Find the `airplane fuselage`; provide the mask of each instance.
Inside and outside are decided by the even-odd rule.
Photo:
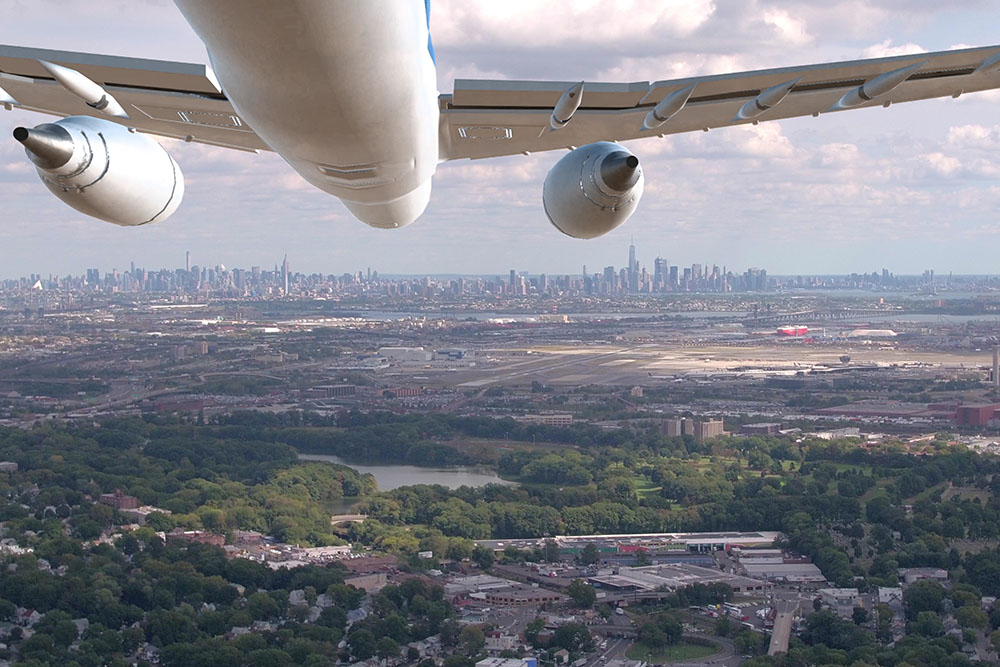
[[[186,19],[205,44],[214,70],[234,108],[248,124],[310,184],[341,199],[354,216],[375,227],[395,228],[413,222],[428,204],[439,148],[438,92],[428,24],[429,4],[382,0],[174,0]]]

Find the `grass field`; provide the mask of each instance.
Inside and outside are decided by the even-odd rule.
[[[638,496],[641,498],[651,495],[657,494],[661,490],[661,486],[654,484],[647,476],[635,476],[636,489]]]
[[[664,664],[681,661],[695,660],[707,657],[719,652],[720,648],[717,644],[704,645],[682,642],[681,644],[653,650],[640,643],[633,644],[628,650],[626,655],[629,659],[644,661],[653,664]]]

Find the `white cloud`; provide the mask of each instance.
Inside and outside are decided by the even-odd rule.
[[[887,39],[882,42],[868,47],[864,49],[861,54],[861,58],[878,58],[909,55],[928,51],[919,45],[910,43],[897,45],[893,44],[891,39]]]
[[[249,154],[178,142],[165,142],[187,175],[187,200],[173,220],[142,230],[123,230],[83,218],[47,194],[14,142],[0,140],[0,194],[6,222],[0,229],[9,271],[24,272],[126,264],[131,259],[148,266],[169,264],[191,248],[203,263],[269,265],[289,251],[297,268],[339,272],[372,266],[384,272],[439,270],[498,271],[508,267],[555,272],[608,264],[618,258],[633,233],[646,253],[667,254],[678,264],[695,257],[739,267],[766,266],[770,271],[872,269],[852,261],[883,262],[896,271],[931,265],[943,270],[996,270],[991,252],[1000,197],[1000,135],[991,94],[962,96],[960,105],[924,103],[628,143],[643,162],[648,189],[634,220],[605,238],[586,243],[569,241],[546,222],[540,200],[545,173],[563,152],[440,165],[431,206],[422,220],[396,233],[373,230],[353,220],[337,200],[305,184],[278,156]],[[668,79],[694,75],[886,55],[992,40],[993,11],[979,0],[816,0],[509,0],[503,3],[434,0],[432,19],[441,91],[449,91],[454,77],[632,81]],[[8,31],[0,42],[143,57],[205,62],[204,50],[171,3],[116,0],[0,0]],[[44,122],[38,115],[0,113],[0,137],[16,124]]]

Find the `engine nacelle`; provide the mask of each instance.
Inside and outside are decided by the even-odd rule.
[[[142,225],[166,219],[176,210],[183,198],[184,182],[180,168],[166,150],[153,139],[110,121],[84,116],[66,118],[31,129],[19,127],[14,130],[14,137],[25,146],[25,150],[46,187],[62,201],[84,214],[119,225],[132,226]]]
[[[624,223],[634,212],[643,192],[644,177],[638,160],[630,151],[616,143],[599,142],[576,148],[556,163],[546,177],[543,190],[543,205],[548,218],[557,229],[571,237],[587,239],[604,235]]]

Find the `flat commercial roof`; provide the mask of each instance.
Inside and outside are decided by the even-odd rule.
[[[679,542],[690,544],[731,544],[735,545],[772,544],[782,533],[775,531],[753,531],[747,532],[662,533],[594,535],[544,537],[502,540],[477,540],[477,543],[487,548],[502,549],[507,546],[540,545],[551,538],[561,545],[576,542],[599,541],[656,540]]]
[[[789,564],[755,564],[751,561],[741,561],[741,566],[746,572],[748,576],[773,579],[778,578],[786,578],[791,579],[821,581],[825,579],[821,571],[816,565],[811,563]]]
[[[759,589],[765,585],[763,581],[725,573],[716,569],[681,563],[670,563],[636,568],[621,568],[617,574],[595,576],[591,578],[592,582],[615,588],[630,588],[649,591],[663,587],[673,590],[696,584],[706,584],[724,581],[738,591],[752,589]]]

